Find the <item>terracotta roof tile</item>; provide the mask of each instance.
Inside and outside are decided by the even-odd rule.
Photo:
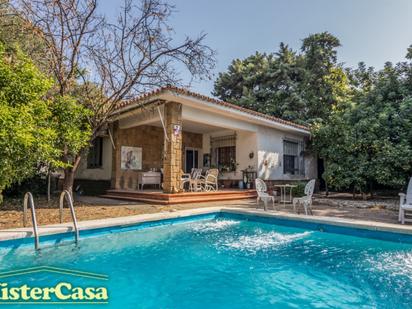
[[[302,125],[276,117],[272,116],[262,113],[258,112],[223,101],[213,98],[181,88],[172,86],[165,86],[146,93],[142,95],[132,99],[123,101],[116,107],[115,112],[120,112],[121,109],[142,101],[150,97],[155,96],[167,91],[173,92],[177,94],[185,95],[189,96],[208,102],[223,106],[249,114],[255,116],[276,122],[282,124],[309,131],[309,127]]]

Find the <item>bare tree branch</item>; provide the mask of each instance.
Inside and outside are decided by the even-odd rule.
[[[106,99],[103,105],[96,112],[106,114],[101,117],[102,122],[106,121],[106,116],[112,112],[114,108],[120,101],[133,97],[151,89],[168,84],[180,85],[179,70],[186,69],[195,77],[208,77],[214,64],[214,51],[203,43],[206,35],[201,33],[197,38],[186,37],[181,43],[176,44],[173,39],[173,31],[167,23],[169,18],[173,11],[174,7],[160,0],[145,0],[138,3],[131,0],[126,0],[118,17],[116,23],[107,23],[95,34],[100,40],[92,40],[96,43],[88,48],[90,58],[94,63],[94,81],[102,87],[103,94]],[[95,126],[101,126],[97,122]]]
[[[164,0],[125,0],[117,19],[113,22],[108,22],[105,17],[98,14],[97,8],[98,0],[10,0],[10,4],[16,14],[20,16],[27,28],[40,35],[46,47],[46,55],[50,68],[50,72],[57,84],[57,93],[62,96],[75,94],[80,91],[79,102],[94,112],[90,120],[94,138],[106,123],[117,105],[123,100],[131,98],[151,89],[169,84],[182,86],[182,81],[179,77],[182,70],[188,70],[195,78],[210,78],[210,73],[214,65],[214,51],[204,43],[206,35],[202,33],[196,38],[186,37],[182,42],[176,43],[173,30],[169,25],[168,21],[175,8]],[[73,166],[72,170],[76,169],[81,154],[72,155]],[[63,150],[64,156],[71,151],[65,146]],[[73,178],[71,174],[65,172],[69,178]]]

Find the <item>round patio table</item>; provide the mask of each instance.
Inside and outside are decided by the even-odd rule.
[[[298,187],[295,185],[286,184],[282,185],[274,185],[274,187],[280,188],[280,203],[282,203],[283,201],[284,207],[286,203],[292,203],[293,198],[292,193],[293,188]],[[289,194],[287,194],[287,192],[289,189]]]

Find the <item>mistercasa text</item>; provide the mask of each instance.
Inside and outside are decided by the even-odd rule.
[[[108,302],[108,293],[106,287],[77,287],[67,282],[61,282],[51,287],[33,287],[26,284],[19,286],[11,286],[7,283],[0,283],[0,303],[5,301],[8,302],[12,301],[21,302],[34,302],[39,301],[43,302],[52,301],[79,302],[85,301],[90,302]]]

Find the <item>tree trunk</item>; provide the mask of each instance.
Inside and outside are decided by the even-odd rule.
[[[63,190],[67,190],[71,195],[74,200],[73,189],[74,181],[74,177],[80,162],[81,158],[81,157],[79,154],[75,159],[72,166],[64,169],[64,175]]]
[[[372,200],[374,196],[373,187],[373,183],[371,182],[370,181],[369,186],[370,196]]]
[[[73,197],[73,190],[74,176],[75,172],[72,167],[69,167],[64,169],[64,175],[63,190],[67,190]]]
[[[48,169],[47,180],[47,201],[50,202],[51,198],[51,176],[50,169]]]

